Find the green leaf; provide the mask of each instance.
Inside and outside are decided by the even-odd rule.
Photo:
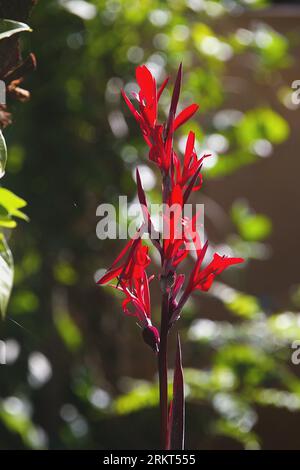
[[[260,241],[264,240],[268,238],[272,231],[272,224],[269,218],[262,214],[254,214],[248,216],[244,221],[239,224],[239,231],[241,235],[245,240],[252,241]]]
[[[289,127],[287,121],[281,116],[270,108],[259,108],[247,112],[235,128],[236,137],[238,142],[241,146],[243,148],[251,146],[257,139],[265,139],[274,144],[279,144],[285,141],[289,134]]]
[[[14,272],[13,265],[13,259],[12,254],[9,248],[3,235],[1,235],[0,242],[0,315],[4,318],[5,316],[9,298],[11,293],[13,282],[13,276]]]
[[[13,228],[16,224],[10,217],[17,217],[22,219],[28,221],[28,218],[20,209],[27,205],[26,201],[13,193],[9,190],[5,188],[0,188],[0,225],[7,227]]]
[[[73,285],[77,282],[78,278],[77,272],[74,269],[71,264],[65,261],[61,261],[55,265],[53,270],[55,279],[62,284],[69,285]]]
[[[158,402],[158,398],[157,387],[151,384],[145,383],[139,386],[138,386],[131,391],[125,395],[118,397],[115,401],[114,406],[114,410],[118,415],[129,414],[140,410],[145,408],[157,406]]]
[[[261,310],[258,300],[254,296],[248,295],[241,293],[237,293],[232,300],[225,302],[228,309],[233,313],[242,317],[250,319],[255,317]]]
[[[17,223],[9,216],[0,217],[0,226],[6,228],[12,229],[16,227],[17,225]]]
[[[272,231],[272,223],[270,219],[266,216],[262,214],[258,214],[253,212],[246,201],[238,200],[233,204],[231,212],[233,222],[234,222],[238,229],[239,233],[244,240],[251,241],[262,241],[268,238]]]
[[[30,27],[26,24],[21,22],[5,19],[1,19],[0,22],[0,40],[11,37],[12,35],[25,31],[31,32],[32,31]]]
[[[5,173],[5,169],[7,158],[7,149],[5,140],[1,130],[0,131],[0,178],[2,178],[3,177]]]
[[[81,346],[82,342],[82,337],[80,331],[78,327],[72,318],[67,312],[63,310],[59,310],[59,311],[55,313],[54,319],[56,327],[63,341],[70,351],[75,351]]]

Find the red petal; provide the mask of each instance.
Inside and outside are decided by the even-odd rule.
[[[174,86],[171,102],[169,114],[166,125],[166,129],[165,138],[167,139],[170,133],[171,129],[171,121],[173,122],[175,118],[176,111],[179,99],[180,91],[182,76],[182,64],[180,64],[177,74],[176,80]]]
[[[97,282],[97,284],[101,285],[105,284],[116,277],[120,274],[123,268],[122,266],[111,270],[110,270],[101,277]]]
[[[180,91],[182,76],[182,64],[180,64],[177,74],[172,96],[170,109],[170,113],[173,113],[174,115],[175,116],[178,103],[179,99]]]
[[[188,120],[195,114],[199,107],[197,104],[192,104],[179,113],[179,115],[175,118],[174,125],[174,131],[182,125]]]
[[[200,269],[206,253],[208,246],[208,240],[207,240],[204,245],[199,254],[196,262],[192,272],[191,272],[188,284],[185,291],[184,295],[189,294],[195,287],[196,279]]]
[[[156,82],[149,69],[144,65],[142,66],[138,66],[136,69],[136,79],[140,89],[143,99],[145,99],[148,106],[150,106],[153,102],[156,97]]]
[[[153,238],[153,242],[159,239],[159,234],[155,229],[151,220],[151,219],[147,203],[146,196],[144,190],[142,186],[142,183],[140,175],[138,168],[136,168],[136,177],[138,196],[140,204],[142,208],[143,215],[146,226],[147,226],[148,232]]]
[[[183,197],[183,201],[184,205],[186,203],[191,192],[195,184],[200,172],[201,168],[202,165],[200,164],[197,170],[194,174],[189,184],[184,193]]]
[[[209,264],[200,274],[196,280],[195,288],[205,291],[209,290],[215,277],[220,274],[228,267],[232,265],[241,263],[245,260],[241,258],[231,258],[219,255],[215,252],[213,259]]]
[[[116,265],[124,256],[130,248],[132,246],[134,239],[132,239],[128,241],[125,246],[121,251],[117,257],[112,264],[110,269],[111,269],[116,266]]]
[[[138,194],[139,201],[141,205],[147,208],[147,205],[145,193],[143,188],[142,185],[140,174],[138,168],[136,168],[136,178]]]
[[[184,159],[184,169],[188,169],[190,163],[191,157],[193,153],[195,142],[195,133],[191,131],[190,131],[188,135],[185,152]]]
[[[140,114],[138,112],[134,107],[130,100],[127,96],[123,89],[121,89],[121,93],[129,109],[135,118],[136,118],[137,122],[141,124],[142,122],[142,118]]]
[[[185,279],[185,275],[184,274],[180,274],[176,276],[176,280],[173,288],[173,292],[172,295],[174,299],[177,295],[183,284]]]
[[[213,263],[213,268],[217,270],[217,274],[220,274],[223,270],[232,265],[238,264],[244,262],[244,259],[242,258],[229,257],[221,256],[217,253],[215,253],[214,256]]]
[[[136,79],[138,84],[140,88],[140,92],[139,94],[141,103],[140,107],[146,119],[151,127],[155,127],[154,126],[156,122],[157,112],[156,81],[147,67],[145,65],[136,67]]]
[[[148,317],[149,319],[151,315],[150,308],[150,298],[149,283],[147,275],[145,271],[144,272],[143,278],[144,294],[144,300],[145,310]]]

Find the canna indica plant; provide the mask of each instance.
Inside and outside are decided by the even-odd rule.
[[[225,257],[215,253],[212,260],[203,266],[209,242],[202,243],[197,228],[197,214],[189,218],[184,215],[184,208],[192,191],[199,190],[202,184],[201,168],[207,155],[198,158],[195,149],[195,133],[189,132],[183,157],[179,157],[173,146],[174,134],[178,128],[194,115],[198,108],[195,103],[176,114],[179,99],[182,77],[182,66],[180,65],[175,82],[168,116],[165,123],[158,122],[158,105],[160,97],[168,82],[168,77],[158,89],[155,78],[145,65],[136,67],[136,78],[140,92],[132,94],[137,102],[136,108],[122,89],[122,94],[127,105],[140,127],[144,139],[149,148],[149,159],[158,166],[161,173],[163,213],[162,231],[155,231],[138,168],[136,172],[137,192],[143,215],[143,223],[126,245],[105,274],[98,281],[99,285],[109,284],[124,294],[122,306],[125,315],[135,317],[142,328],[142,337],[158,357],[158,367],[160,398],[160,421],[161,445],[163,449],[184,449],[184,387],[180,340],[178,333],[173,383],[173,400],[168,404],[168,337],[171,330],[180,317],[184,306],[192,293],[197,290],[208,291],[217,275],[230,266],[242,262],[244,259]],[[147,276],[147,269],[151,261],[149,254],[149,247],[143,243],[143,236],[146,232],[159,253],[161,267],[157,277],[160,281],[161,297],[161,315],[159,328],[152,323],[149,285],[155,276]],[[181,263],[189,255],[191,241],[196,254],[195,264],[187,280],[180,270]]]

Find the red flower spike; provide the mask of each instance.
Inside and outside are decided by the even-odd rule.
[[[227,267],[243,262],[243,258],[229,258],[215,253],[212,260],[207,266],[203,267],[203,262],[208,246],[208,241],[203,246],[196,226],[198,213],[190,219],[184,216],[184,205],[192,192],[202,187],[201,167],[207,154],[198,159],[195,147],[195,133],[189,132],[183,159],[173,150],[174,132],[194,115],[198,109],[198,104],[191,104],[176,115],[178,106],[182,77],[182,65],[180,64],[174,85],[168,117],[165,123],[158,123],[158,102],[168,82],[168,77],[157,90],[156,80],[145,65],[136,68],[136,78],[140,92],[132,94],[138,104],[136,108],[122,89],[122,94],[129,109],[140,126],[143,137],[149,148],[149,159],[157,165],[162,175],[162,201],[165,205],[163,216],[163,236],[150,239],[160,252],[162,268],[158,276],[162,293],[162,301],[160,334],[151,321],[151,312],[149,283],[153,277],[147,278],[146,269],[150,262],[147,247],[142,245],[141,236],[144,231],[148,231],[151,236],[155,233],[138,169],[136,175],[138,197],[143,211],[144,223],[134,239],[129,241],[106,273],[97,283],[103,284],[117,278],[117,284],[112,286],[125,294],[122,306],[124,314],[136,318],[142,329],[142,336],[144,340],[158,356],[159,385],[160,389],[161,440],[163,449],[183,449],[184,435],[184,390],[180,342],[178,336],[176,359],[173,384],[173,399],[168,413],[167,337],[171,327],[179,318],[185,303],[194,290],[208,291],[217,275],[221,274]],[[185,287],[185,278],[183,274],[178,273],[178,266],[187,256],[191,245],[198,256]]]

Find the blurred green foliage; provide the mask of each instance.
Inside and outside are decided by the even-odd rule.
[[[8,302],[10,297],[13,281],[13,258],[10,250],[7,244],[3,228],[15,228],[17,224],[13,217],[29,220],[27,217],[20,209],[26,206],[26,202],[7,189],[1,187],[0,190],[0,319],[5,316]],[[0,19],[0,41],[9,38],[18,33],[31,30],[28,25],[15,21]],[[5,139],[1,128],[0,133],[0,178],[4,177],[7,160],[7,147]],[[6,91],[4,82],[1,80],[1,104],[6,102]]]
[[[201,112],[191,125],[197,136],[198,153],[210,149],[213,155],[205,170],[206,179],[226,177],[273,153],[289,135],[289,126],[276,105],[281,80],[276,81],[269,96],[247,96],[249,69],[254,86],[269,87],[271,76],[279,76],[293,61],[288,38],[261,21],[245,25],[241,18],[250,7],[248,1],[174,0],[102,0],[86,1],[51,0],[37,4],[31,20],[34,33],[23,45],[37,54],[39,70],[30,78],[31,102],[14,108],[15,123],[6,132],[9,151],[7,183],[22,199],[1,188],[1,219],[12,228],[16,217],[26,219],[21,210],[27,200],[30,223],[19,226],[12,239],[15,261],[15,285],[6,321],[1,325],[7,348],[7,365],[0,368],[0,448],[143,448],[157,448],[158,398],[153,357],[143,349],[136,326],[122,318],[118,301],[106,290],[96,290],[93,274],[110,263],[119,243],[96,240],[96,206],[103,201],[117,204],[118,194],[127,194],[131,201],[135,196],[135,186],[131,175],[137,162],[147,154],[137,128],[120,99],[120,86],[132,91],[136,63],[147,63],[160,82],[183,61],[185,73],[181,107],[194,101],[201,104]],[[187,447],[192,448],[210,447],[221,436],[228,438],[227,445],[255,449],[264,446],[257,429],[261,407],[285,408],[296,412],[300,405],[300,381],[289,366],[291,341],[299,337],[299,317],[298,313],[266,310],[263,300],[248,292],[242,279],[244,272],[237,271],[214,286],[208,304],[198,313],[203,298],[195,297],[188,305],[180,324],[183,330],[187,403]],[[264,258],[273,223],[237,195],[231,213],[233,234],[223,233],[222,247],[247,258]],[[157,200],[156,175],[152,167],[149,192],[153,201]],[[184,125],[176,146],[182,150],[188,128]],[[170,94],[162,95],[162,113],[166,113]],[[227,314],[226,321],[210,316],[220,309]],[[251,11],[264,6],[265,1],[251,1]],[[153,295],[154,316],[158,313],[157,298]],[[234,80],[230,79],[231,63],[235,64]],[[3,243],[6,259],[11,255]],[[209,215],[214,201],[206,207]]]

